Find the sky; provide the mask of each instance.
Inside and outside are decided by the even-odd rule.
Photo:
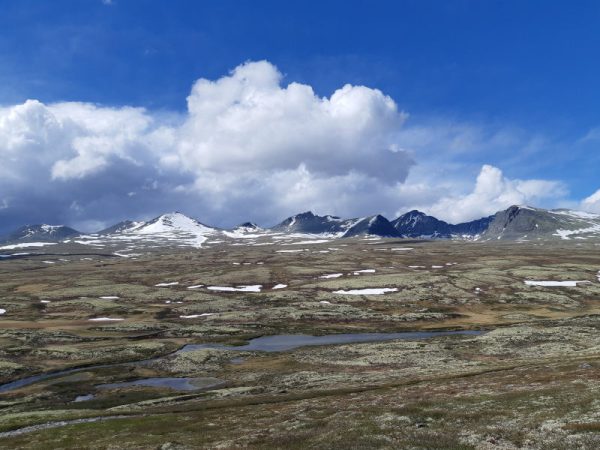
[[[355,217],[381,213],[391,219],[414,208],[454,223],[489,215],[516,203],[549,208],[566,207],[600,213],[600,88],[600,6],[599,2],[425,0],[373,1],[292,1],[40,0],[0,1],[0,233],[28,223],[64,223],[84,231],[94,231],[124,219],[142,220],[176,209],[213,226],[230,227],[249,220],[268,227],[299,211]]]

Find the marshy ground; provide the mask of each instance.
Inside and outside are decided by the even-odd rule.
[[[150,253],[136,259],[83,253],[78,248],[56,247],[48,254],[0,261],[0,336],[0,383],[43,373],[79,367],[86,368],[0,392],[0,448],[167,448],[338,448],[559,449],[600,448],[600,247],[591,242],[509,243],[348,239],[309,244],[236,246],[225,243],[198,250],[181,249]],[[485,330],[481,335],[452,335],[421,339],[306,347],[280,352],[203,349],[176,353],[186,344],[217,343],[236,345],[264,335],[424,331],[428,330]],[[137,379],[186,378],[190,389],[130,384]],[[525,281],[577,281],[576,286],[528,286]]]

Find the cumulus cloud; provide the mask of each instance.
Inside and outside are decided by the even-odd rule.
[[[250,219],[269,226],[287,215],[306,209],[349,217],[377,213],[392,215],[416,204],[453,221],[493,212],[512,203],[532,202],[550,195],[563,195],[562,185],[548,180],[507,180],[498,169],[485,165],[471,194],[448,196],[448,191],[465,182],[443,178],[453,163],[452,156],[478,149],[506,148],[517,144],[513,133],[487,132],[471,125],[404,126],[407,116],[390,97],[379,90],[363,86],[344,85],[327,97],[317,96],[310,85],[288,82],[275,66],[266,61],[244,63],[217,80],[198,79],[192,87],[185,112],[165,115],[133,107],[112,107],[74,102],[47,104],[34,100],[0,109],[0,219],[5,229],[26,223],[43,222],[66,223],[90,230],[124,218],[141,219],[177,208],[210,224],[228,226]],[[413,171],[416,156],[423,158],[417,171]]]
[[[47,105],[35,100],[0,109],[0,155],[4,163],[0,168],[3,203],[15,204],[10,199],[28,199],[29,206],[37,203],[41,212],[31,220],[51,219],[98,221],[110,211],[118,217],[122,211],[151,214],[173,202],[172,208],[192,209],[192,213],[220,222],[216,216],[229,214],[254,218],[254,208],[265,210],[263,218],[273,218],[278,206],[297,207],[313,205],[325,209],[335,202],[332,192],[352,192],[365,183],[389,185],[404,181],[414,162],[410,153],[397,149],[395,135],[407,117],[393,100],[378,90],[362,86],[345,85],[328,97],[318,97],[310,86],[297,83],[282,84],[283,77],[276,67],[266,61],[243,63],[226,76],[216,80],[200,79],[195,83],[187,100],[188,110],[174,125],[141,108],[126,107],[114,108],[74,102]],[[31,208],[17,203],[16,208],[5,208],[3,215],[27,215]],[[130,204],[134,202],[140,206],[132,211]]]
[[[581,208],[584,210],[589,212],[600,213],[600,189],[588,197],[584,199],[581,203]]]
[[[493,214],[512,205],[536,204],[541,200],[551,198],[563,198],[566,194],[566,188],[561,182],[546,180],[512,180],[505,177],[499,168],[489,165],[484,165],[477,177],[473,191],[467,194],[458,196],[445,196],[430,206],[424,208],[433,215],[453,223],[461,222],[475,219]]]

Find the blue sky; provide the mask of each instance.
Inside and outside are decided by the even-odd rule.
[[[12,162],[0,184],[0,218],[4,229],[22,222],[63,221],[88,229],[124,218],[129,213],[141,218],[162,212],[163,208],[182,210],[223,227],[245,219],[270,223],[299,208],[354,216],[385,211],[389,216],[414,206],[456,221],[486,213],[516,199],[546,207],[580,207],[600,212],[600,202],[588,198],[600,188],[598,173],[600,158],[599,80],[600,8],[599,2],[517,1],[330,1],[308,2],[254,1],[178,1],[90,0],[66,1],[0,0],[0,104],[7,118],[18,106],[19,123],[5,120],[4,130],[0,124],[0,154]],[[276,83],[284,90],[291,82],[312,87],[315,99],[327,98],[347,84],[377,90],[394,101],[397,114],[386,127],[368,126],[356,141],[399,149],[400,160],[388,164],[387,153],[379,158],[385,167],[397,164],[398,178],[377,175],[377,167],[363,171],[363,165],[378,153],[355,157],[361,148],[343,148],[336,159],[321,165],[336,148],[336,141],[313,141],[312,148],[323,148],[323,154],[304,149],[295,141],[279,137],[258,147],[243,147],[255,136],[215,136],[191,123],[187,99],[197,79],[220,80],[245,62],[265,61],[282,76]],[[118,119],[145,122],[129,132],[127,148],[117,151],[89,149],[92,145],[122,146],[123,135],[114,130],[92,130],[82,122],[82,109],[53,110],[53,104],[92,105],[97,118],[129,107],[144,108],[137,116]],[[266,177],[283,177],[287,169],[292,191],[305,183],[321,187],[308,196],[293,196],[269,208],[264,206],[285,189],[283,182],[260,183]],[[217,142],[223,147],[195,149],[175,137],[170,144],[147,140],[166,128],[195,142]],[[244,185],[221,181],[229,176],[240,178],[229,169],[257,153]],[[47,116],[58,117],[57,136],[48,139],[48,129],[30,128],[31,122]],[[198,162],[199,156],[230,146],[237,145],[227,158],[210,164]],[[55,164],[78,157],[78,167],[63,173]],[[29,158],[42,154],[45,162],[34,170],[27,170]],[[323,199],[333,191],[337,197],[354,188],[346,202]],[[250,199],[234,192],[249,189],[261,192]],[[279,165],[257,164],[260,158],[282,161]],[[379,105],[366,102],[378,122]],[[316,138],[328,132],[307,124]],[[286,136],[295,128],[286,123],[278,129]],[[85,151],[72,139],[88,138]],[[29,98],[40,104],[21,111]],[[325,183],[332,175],[340,178],[334,186]],[[345,168],[345,173],[332,171],[333,164]],[[273,146],[273,153],[263,154],[259,149]],[[380,200],[374,203],[364,191],[370,192]],[[37,193],[30,183],[44,184]],[[76,121],[76,132],[64,124]],[[454,204],[460,213],[446,213]],[[58,142],[65,148],[53,155]],[[275,114],[264,126],[280,119]],[[105,143],[114,137],[120,144]]]

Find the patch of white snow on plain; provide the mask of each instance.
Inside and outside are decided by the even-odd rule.
[[[328,301],[321,301],[318,303],[323,304],[332,304]]]
[[[155,285],[155,287],[165,287],[177,285],[180,283],[178,282],[163,282]]]
[[[100,247],[104,247],[105,242],[97,239],[81,240],[73,240],[72,242],[84,245],[96,246]],[[67,243],[66,239],[64,242]],[[70,242],[72,241],[67,241]]]
[[[87,320],[97,322],[108,321],[122,321],[125,319],[121,318],[114,318],[104,317],[101,317],[97,318],[92,318]]]
[[[275,285],[272,289],[274,290],[279,289],[283,289],[287,287],[289,285],[285,284],[279,284]]]
[[[413,250],[413,248],[403,247],[392,247],[394,248],[390,248],[390,250],[395,251],[408,251]]]
[[[4,309],[0,308],[0,315],[4,315],[6,313],[6,309]]]
[[[587,281],[571,281],[573,280],[565,281],[539,281],[525,280],[525,284],[529,286],[533,286],[556,287],[576,287],[578,283],[590,283]]]
[[[211,316],[215,314],[213,313],[204,313],[200,314],[186,315],[181,315],[178,317],[185,319],[191,319],[201,317]]]
[[[361,269],[363,270],[358,270],[353,272],[354,275],[360,275],[362,273],[374,273],[377,271],[374,269]]]
[[[110,300],[115,300],[121,298],[117,296],[102,296],[98,298],[101,298],[99,299]]]
[[[337,278],[343,276],[343,273],[336,273],[332,274],[328,274],[320,276],[319,278],[326,279]]]
[[[432,265],[431,267],[435,269],[439,269],[444,267],[445,266],[437,265]]]
[[[332,241],[329,239],[316,239],[314,240],[310,240],[300,241],[287,243],[281,244],[284,245],[295,245],[314,244],[330,242]]]
[[[367,289],[344,290],[333,291],[334,294],[355,295],[381,295],[386,293],[399,291],[397,288],[365,288]]]
[[[208,290],[228,292],[261,292],[262,285],[244,285],[236,287],[207,286]]]
[[[24,256],[29,255],[32,253],[27,253],[19,252],[21,253],[16,253],[4,255],[0,255],[0,258],[7,258],[19,256]]]
[[[7,245],[0,247],[0,250],[9,250],[22,248],[37,247],[41,247],[51,245],[56,245],[56,243],[40,242],[29,242],[27,243],[23,243]]]
[[[200,285],[196,285],[188,286],[187,289],[196,289],[200,288],[204,286],[203,284],[198,284]]]
[[[306,251],[303,249],[299,249],[297,250],[278,250],[275,252],[280,253],[294,253]]]
[[[410,268],[413,269],[423,269],[427,267],[425,266],[416,265],[407,266]]]
[[[45,260],[43,261],[42,262],[42,263],[49,264],[55,264],[55,261],[51,261]]]
[[[45,304],[50,303],[52,302],[48,300],[41,300],[40,302]]]

